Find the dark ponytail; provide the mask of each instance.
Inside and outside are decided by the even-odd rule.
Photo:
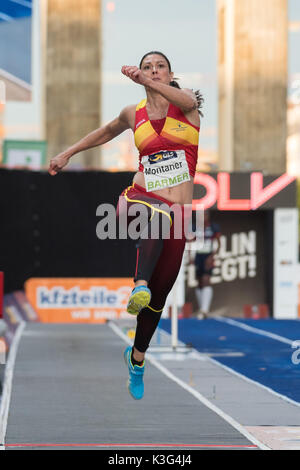
[[[174,80],[170,82],[170,86],[180,89],[180,87],[177,81]]]
[[[202,117],[203,117],[203,114],[201,110],[203,106],[204,100],[203,96],[200,92],[200,90],[195,90],[197,91],[194,91],[197,102],[197,106],[199,115]]]
[[[204,101],[203,95],[199,92],[201,91],[199,90],[194,91],[194,92],[197,102],[197,108],[200,116],[203,117],[203,113],[202,113],[201,109],[203,105]],[[182,89],[181,88],[176,80],[179,80],[177,79],[172,79],[174,80],[170,82],[170,86],[180,89]]]
[[[142,57],[142,58],[139,65],[139,68],[141,68],[143,61],[148,55],[152,55],[154,54],[162,56],[166,61],[168,65],[169,70],[171,73],[171,65],[169,59],[162,52],[156,51],[152,51],[147,53]],[[195,90],[197,91],[194,91],[197,102],[197,106],[198,110],[200,116],[203,117],[203,113],[202,113],[201,109],[203,105],[204,101],[203,95],[200,92],[200,90]],[[173,79],[170,83],[170,86],[180,89],[181,89],[177,81],[177,79]]]

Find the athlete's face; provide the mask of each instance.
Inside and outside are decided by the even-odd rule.
[[[146,56],[142,63],[141,68],[142,72],[150,78],[156,81],[160,81],[164,83],[168,84],[172,81],[174,73],[170,72],[168,64],[164,57],[157,54],[151,54]]]

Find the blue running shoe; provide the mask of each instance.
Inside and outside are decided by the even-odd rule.
[[[134,315],[138,315],[141,310],[146,307],[150,304],[151,297],[151,293],[150,289],[145,286],[139,286],[135,288],[134,288],[130,296],[127,307],[127,312],[130,314]]]
[[[144,392],[144,387],[143,378],[145,366],[143,362],[143,366],[133,365],[131,361],[131,355],[132,347],[128,346],[124,352],[124,358],[125,362],[128,367],[129,374],[129,378],[127,382],[127,387],[131,395],[134,399],[139,400],[143,398]]]

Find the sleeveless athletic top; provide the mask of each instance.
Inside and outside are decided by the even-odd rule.
[[[135,144],[139,152],[139,171],[143,172],[146,177],[157,179],[148,186],[147,184],[147,191],[178,185],[185,180],[188,180],[195,175],[198,153],[198,141],[200,128],[190,123],[180,109],[174,105],[170,103],[168,109],[167,118],[160,120],[150,121],[148,115],[146,108],[147,99],[143,99],[136,108],[134,134]],[[176,180],[176,170],[178,178]],[[160,177],[160,183],[157,181]],[[179,174],[181,170],[181,177]]]
[[[150,121],[152,126],[154,130],[157,134],[160,134],[164,126],[166,119],[167,118],[161,118],[163,119],[153,120]]]

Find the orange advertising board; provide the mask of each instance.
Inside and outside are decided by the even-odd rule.
[[[131,278],[32,278],[25,282],[25,291],[27,298],[37,313],[41,322],[50,323],[103,323],[108,319],[132,317],[127,313],[126,308],[129,296],[134,286]]]

